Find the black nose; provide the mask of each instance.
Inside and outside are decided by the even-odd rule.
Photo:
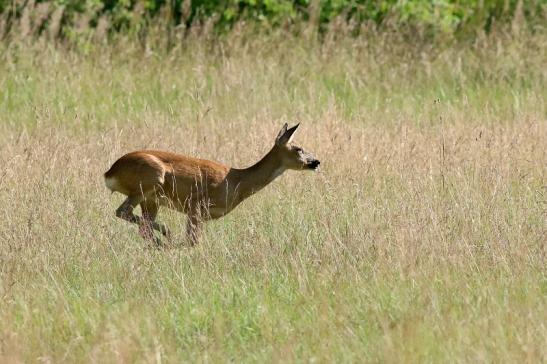
[[[309,167],[312,169],[317,169],[320,164],[320,161],[318,160],[313,160],[313,161],[309,163]]]

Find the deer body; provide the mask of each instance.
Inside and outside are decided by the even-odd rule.
[[[217,162],[185,156],[169,152],[150,150],[145,150],[128,153],[117,160],[105,174],[105,184],[112,191],[120,192],[128,197],[116,211],[116,216],[140,226],[139,230],[142,236],[148,239],[153,239],[152,229],[159,231],[169,238],[169,230],[163,225],[155,222],[159,207],[164,206],[188,214],[187,234],[191,244],[197,243],[202,222],[222,217],[231,211],[244,200],[266,186],[287,169],[317,169],[320,162],[299,148],[289,145],[290,140],[298,125],[288,130],[286,123],[270,152],[256,164],[246,169],[231,168]],[[132,211],[140,203],[143,217],[135,216]]]

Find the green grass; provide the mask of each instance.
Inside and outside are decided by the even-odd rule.
[[[0,361],[9,362],[421,362],[541,362],[546,360],[547,281],[545,267],[545,188],[547,124],[545,80],[545,37],[540,34],[517,39],[497,35],[474,46],[459,45],[421,52],[408,45],[354,38],[323,47],[292,39],[228,40],[220,46],[196,42],[167,54],[153,50],[146,54],[128,46],[109,46],[83,55],[54,46],[14,44],[0,46],[0,273]],[[151,248],[137,235],[137,229],[113,217],[123,196],[106,192],[101,175],[122,153],[139,148],[161,148],[212,159],[238,167],[251,165],[268,150],[284,120],[302,122],[294,142],[315,153],[324,168],[319,174],[288,172],[221,220],[207,224],[203,243],[193,249],[184,245],[184,215],[163,210],[158,218],[172,228],[178,247],[162,250]]]

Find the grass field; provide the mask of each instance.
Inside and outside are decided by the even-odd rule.
[[[540,34],[510,37],[501,35],[443,48],[406,45],[377,37],[328,41],[322,45],[291,38],[230,39],[215,45],[194,41],[168,54],[110,45],[84,54],[49,45],[18,43],[0,45],[0,363],[31,362],[379,362],[539,363],[547,361],[546,195],[547,137],[546,37]],[[123,196],[107,192],[101,175],[122,153],[139,148],[159,148],[211,159],[241,168],[252,164],[268,151],[283,121],[302,123],[294,142],[313,152],[323,162],[320,174],[288,172],[223,219],[207,224],[203,243],[193,249],[184,245],[184,215],[163,210],[158,218],[173,229],[177,248],[151,249],[138,235],[136,228],[113,217]]]

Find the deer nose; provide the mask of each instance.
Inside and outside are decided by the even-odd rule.
[[[319,167],[320,163],[320,161],[318,160],[314,160],[309,163],[309,167],[312,169],[317,169]]]

